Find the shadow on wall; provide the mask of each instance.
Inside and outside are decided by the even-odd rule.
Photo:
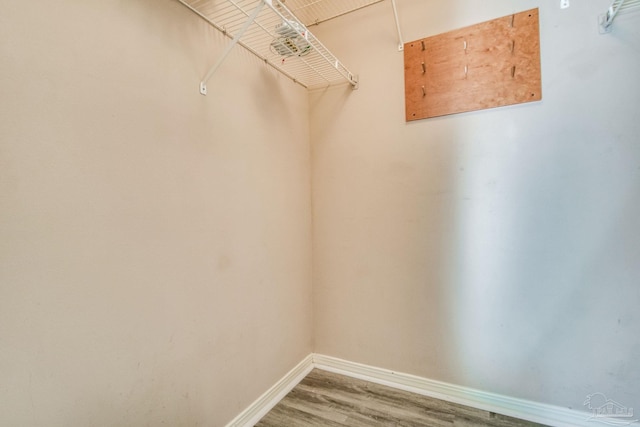
[[[333,356],[514,397],[581,409],[586,396],[598,390],[627,405],[637,399],[638,372],[629,363],[639,356],[638,342],[631,332],[640,325],[632,307],[639,299],[640,241],[633,218],[639,217],[638,172],[637,124],[619,122],[637,111],[636,79],[628,78],[626,92],[613,90],[617,79],[633,70],[637,56],[629,55],[606,39],[597,39],[591,4],[574,5],[569,11],[541,7],[544,102],[404,123],[402,61],[392,44],[371,43],[384,27],[395,37],[392,19],[382,5],[364,9],[357,20],[329,21],[318,27],[322,39],[344,51],[347,64],[361,75],[360,89],[332,88],[311,94],[314,190],[314,287],[317,309],[317,350]],[[495,2],[480,11],[468,2],[400,2],[399,6],[403,27],[421,37],[504,15],[506,2]],[[337,35],[349,25],[349,44],[340,44]],[[614,76],[600,59],[618,60]],[[422,13],[435,6],[446,12],[436,14]],[[577,62],[584,73],[576,76],[572,70]],[[522,10],[536,6],[524,0]],[[619,105],[630,107],[620,115]],[[561,34],[565,43],[554,42]]]
[[[455,308],[442,302],[450,300],[455,270],[451,258],[455,243],[451,238],[456,228],[457,188],[460,172],[460,130],[447,119],[433,119],[433,132],[418,131],[415,141],[404,140],[407,135],[388,125],[389,116],[403,120],[403,112],[373,89],[374,81],[355,92],[349,87],[330,88],[312,94],[310,110],[315,122],[324,125],[313,129],[314,175],[320,184],[314,186],[314,212],[316,216],[315,257],[321,268],[315,273],[319,323],[318,333],[319,351],[364,363],[448,381],[456,375],[453,314]],[[411,133],[421,127],[416,123],[401,125]]]
[[[629,285],[640,258],[640,246],[626,231],[637,228],[632,218],[640,216],[640,184],[630,177],[632,153],[623,154],[623,141],[612,141],[608,148],[587,141],[607,141],[607,131],[594,125],[568,130],[561,125],[548,127],[538,135],[536,143],[519,135],[517,130],[526,128],[512,119],[518,111],[503,114],[502,135],[487,128],[469,126],[461,144],[460,158],[465,165],[465,173],[458,181],[454,244],[449,255],[452,261],[451,291],[448,297],[454,321],[455,357],[461,384],[506,395],[551,403],[568,402],[566,406],[581,410],[585,396],[594,392],[617,393],[616,398],[631,403],[639,376],[628,367],[640,350],[633,337],[634,307],[640,292]],[[587,376],[586,380],[577,388],[575,379]],[[476,114],[484,116],[498,114],[490,111]]]

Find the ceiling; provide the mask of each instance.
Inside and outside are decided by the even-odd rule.
[[[317,24],[327,20],[331,19],[384,0],[281,0],[288,9],[306,26]]]

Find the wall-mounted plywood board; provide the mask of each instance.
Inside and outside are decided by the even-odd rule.
[[[406,121],[542,100],[541,83],[539,29],[539,15],[538,8],[431,37],[406,43],[404,47]]]

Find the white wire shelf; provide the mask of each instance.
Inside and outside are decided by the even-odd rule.
[[[357,87],[357,79],[306,27],[280,0],[178,0],[213,26],[233,40],[203,80],[200,88],[201,94],[206,95],[206,83],[222,63],[233,46],[239,44],[268,64],[306,88],[331,85],[346,82]]]
[[[385,0],[286,0],[287,7],[297,16],[299,20],[307,26],[318,24],[323,22],[354,11],[380,2]]]
[[[600,30],[601,33],[607,33],[611,32],[614,20],[619,14],[629,13],[628,12],[640,10],[640,0],[614,0],[610,7],[607,9],[606,13],[599,16]]]
[[[287,6],[298,19],[308,27],[336,18],[383,1],[385,0],[282,0],[286,2]],[[396,4],[396,0],[391,0],[396,25],[398,34],[398,50],[402,51],[404,47]]]

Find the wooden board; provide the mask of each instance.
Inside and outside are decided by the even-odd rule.
[[[541,83],[539,29],[539,9],[530,10],[435,36],[410,42],[404,45],[406,121],[542,100]]]

